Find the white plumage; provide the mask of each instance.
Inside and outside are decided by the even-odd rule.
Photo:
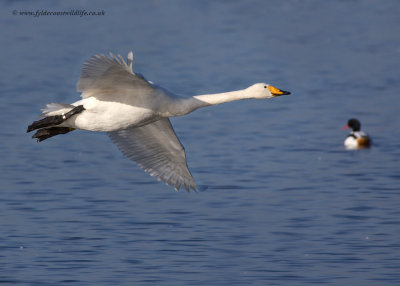
[[[120,55],[116,56],[112,54],[108,57],[104,55],[95,55],[85,62],[76,89],[81,92],[82,99],[71,104],[52,103],[47,105],[42,115],[50,120],[60,115],[65,119],[65,115],[77,107],[84,107],[76,114],[70,115],[67,119],[60,123],[55,124],[34,122],[27,130],[40,129],[34,136],[40,141],[55,135],[65,133],[75,129],[106,132],[126,157],[134,161],[148,173],[178,190],[182,186],[187,190],[196,189],[195,183],[187,166],[184,148],[177,137],[168,118],[189,113],[201,107],[237,100],[250,98],[265,99],[291,93],[283,91],[264,83],[255,84],[246,89],[216,94],[208,94],[189,97],[178,96],[148,81],[142,75],[132,72],[133,53],[129,52],[127,63]]]

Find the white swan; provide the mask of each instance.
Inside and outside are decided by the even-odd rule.
[[[110,53],[110,57],[103,55],[95,55],[85,62],[76,88],[81,94],[82,99],[71,104],[50,103],[42,110],[44,118],[31,124],[28,128],[28,132],[39,129],[32,138],[36,138],[39,142],[53,136],[66,133],[76,129],[107,132],[112,141],[116,144],[125,156],[134,161],[142,168],[153,176],[178,190],[183,186],[188,192],[191,188],[196,190],[196,186],[187,165],[184,148],[177,137],[168,118],[187,114],[199,108],[242,99],[267,99],[282,95],[291,94],[264,83],[258,83],[242,90],[213,94],[207,94],[188,97],[182,97],[174,94],[146,80],[143,76],[132,71],[133,53],[129,52],[127,64],[119,54],[117,57]]]

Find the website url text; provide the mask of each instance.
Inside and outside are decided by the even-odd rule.
[[[71,9],[73,10],[67,11],[57,11],[41,10],[31,11],[13,10],[12,13],[15,16],[31,16],[35,17],[48,16],[77,16],[81,17],[88,16],[105,16],[105,12],[104,10],[93,12],[95,11],[77,10]]]

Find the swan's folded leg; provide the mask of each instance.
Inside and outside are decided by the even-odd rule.
[[[86,109],[82,106],[84,105],[80,105],[75,107],[68,112],[62,115],[59,115],[49,116],[42,119],[34,122],[30,125],[28,127],[27,132],[30,132],[37,129],[55,126],[60,124],[62,123],[74,115],[79,113]]]
[[[38,130],[32,137],[37,139],[37,142],[40,142],[54,136],[67,133],[76,129],[68,127],[51,127],[49,128],[43,128]]]

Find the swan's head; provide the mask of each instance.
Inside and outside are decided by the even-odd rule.
[[[279,96],[283,95],[287,95],[291,94],[290,92],[281,90],[275,87],[265,83],[257,83],[247,88],[247,91],[252,98],[263,99],[265,99]]]

